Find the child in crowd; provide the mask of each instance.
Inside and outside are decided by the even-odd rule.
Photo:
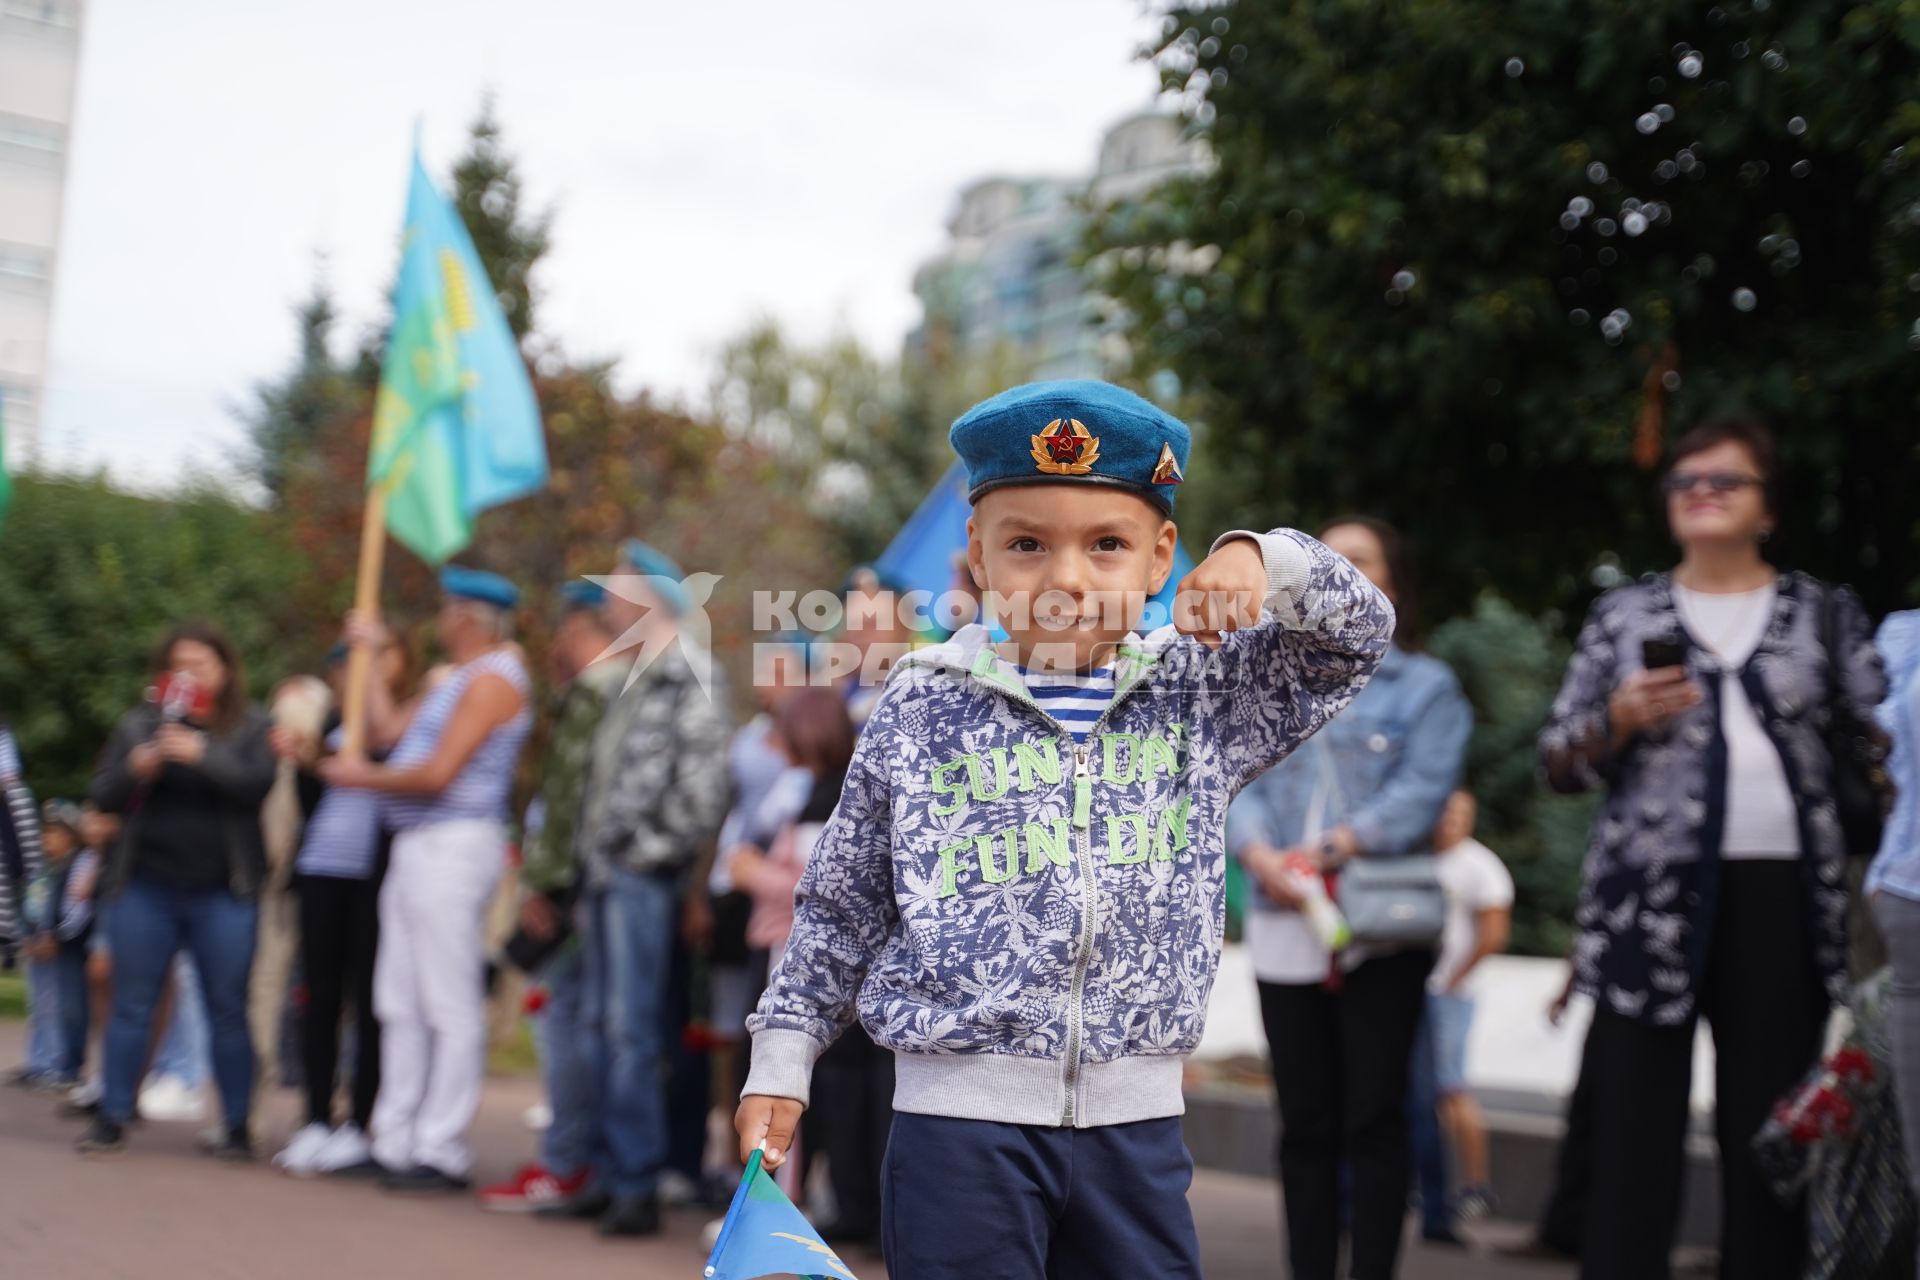
[[[970,475],[969,563],[996,631],[978,623],[898,661],[861,735],[840,799],[799,881],[790,943],[753,1020],[752,1070],[736,1120],[744,1155],[760,1147],[777,1167],[793,1139],[817,1060],[856,1018],[896,1063],[883,1235],[889,1273],[910,1277],[1199,1276],[1198,1245],[1186,1197],[1192,1167],[1180,1133],[1182,1063],[1199,1041],[1223,933],[1224,816],[1233,793],[1305,740],[1351,700],[1381,660],[1392,634],[1392,605],[1348,562],[1300,532],[1228,533],[1184,583],[1173,625],[1139,635],[1146,601],[1171,575],[1178,535],[1170,515],[1190,445],[1186,426],[1140,397],[1100,382],[1076,381],[1019,387],[968,411],[950,436]]]

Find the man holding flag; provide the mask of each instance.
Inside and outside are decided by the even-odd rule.
[[[345,751],[321,766],[328,783],[388,792],[384,818],[395,834],[379,907],[383,943],[374,971],[374,1004],[382,1025],[383,1080],[373,1119],[373,1155],[391,1189],[441,1190],[465,1187],[472,1160],[465,1136],[477,1109],[485,1067],[484,915],[506,858],[506,805],[516,764],[531,725],[530,681],[510,632],[519,592],[499,575],[453,566],[442,569],[438,637],[455,670],[418,704],[385,766],[371,765],[361,754],[368,651],[357,642],[350,667]],[[415,157],[393,323],[377,402],[356,605],[362,617],[378,613],[381,562],[386,532],[437,565],[469,545],[478,512],[540,487],[547,472],[543,432],[526,367],[463,224]]]

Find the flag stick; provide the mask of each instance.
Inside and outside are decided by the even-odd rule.
[[[714,1280],[717,1270],[712,1261],[723,1256],[725,1247],[734,1229],[741,1203],[746,1197],[754,1179],[761,1169],[765,1150],[765,1141],[751,1154],[742,1179],[716,1241],[708,1264],[702,1273],[707,1280]]]
[[[368,489],[364,513],[353,607],[359,613],[371,617],[379,612],[386,533],[384,517],[386,484],[378,483]],[[356,642],[350,647],[344,710],[344,753],[350,757],[364,755],[367,690],[374,655],[365,644]]]

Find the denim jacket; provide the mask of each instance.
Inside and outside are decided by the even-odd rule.
[[[1348,561],[1291,529],[1258,536],[1269,576],[1268,616],[1258,626],[1230,633],[1216,652],[1165,627],[1119,652],[1115,696],[1083,744],[1044,712],[977,624],[898,663],[860,739],[842,796],[799,882],[791,941],[754,1018],[750,1093],[806,1100],[812,1062],[857,1015],[875,1041],[895,1052],[898,1111],[1080,1129],[1180,1114],[1183,1060],[1200,1039],[1223,937],[1224,814],[1234,793],[1321,728],[1367,681],[1390,642],[1392,606]]]
[[[1458,784],[1473,723],[1471,708],[1450,668],[1438,659],[1394,646],[1352,704],[1309,745],[1258,779],[1235,801],[1229,814],[1228,848],[1236,854],[1256,840],[1282,849],[1303,843],[1313,795],[1329,767],[1336,784],[1322,813],[1322,830],[1350,825],[1364,857],[1396,857],[1430,850],[1430,837],[1450,793]]]
[[[1920,902],[1920,609],[1891,614],[1882,622],[1876,642],[1888,672],[1889,692],[1878,708],[1879,723],[1892,741],[1886,766],[1896,788],[1895,806],[1885,826],[1882,842],[1864,887],[1868,895],[1883,890]]]

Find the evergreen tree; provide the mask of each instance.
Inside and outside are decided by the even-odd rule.
[[[324,279],[316,278],[309,297],[295,308],[300,347],[293,367],[280,379],[256,385],[252,404],[240,411],[253,449],[252,471],[276,500],[285,495],[291,476],[327,426],[356,408],[363,393],[356,387],[347,367],[333,356],[330,344],[337,311]]]
[[[523,341],[534,328],[535,293],[532,278],[535,267],[551,246],[552,211],[536,213],[523,210],[523,188],[514,158],[503,148],[501,127],[495,114],[492,94],[486,95],[469,130],[468,148],[453,169],[454,201],[516,339]]]

